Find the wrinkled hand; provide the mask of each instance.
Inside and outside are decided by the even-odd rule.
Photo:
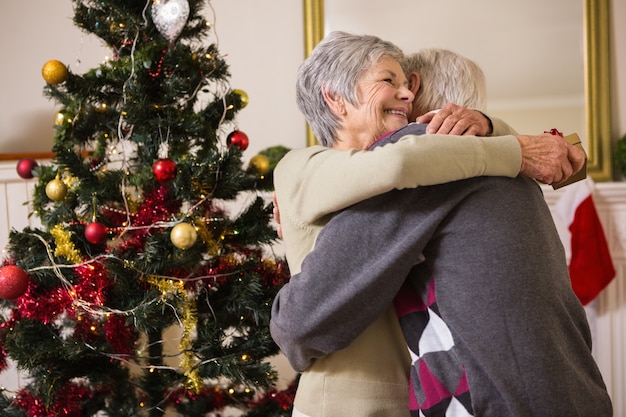
[[[544,133],[536,136],[531,136],[521,135],[516,137],[520,143],[522,154],[522,165],[519,173],[547,184],[552,184],[559,183],[565,180],[582,169],[586,158],[585,153],[580,149],[559,136]]]
[[[480,136],[485,136],[491,133],[491,124],[489,119],[479,111],[470,109],[451,103],[449,103],[436,112],[430,112],[417,118],[418,123],[429,123],[426,132],[430,134],[471,135]]]
[[[276,229],[278,236],[278,237],[282,239],[282,228],[280,224],[280,214],[275,191],[272,193],[273,209],[273,216],[276,223],[277,224]]]

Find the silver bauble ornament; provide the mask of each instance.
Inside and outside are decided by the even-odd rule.
[[[158,31],[172,43],[180,34],[186,24],[190,11],[187,0],[154,0],[151,10],[152,19]]]

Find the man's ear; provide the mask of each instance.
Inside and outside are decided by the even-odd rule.
[[[335,93],[331,94],[326,90],[322,90],[322,94],[324,99],[329,107],[332,113],[336,116],[340,116],[345,115],[346,111],[344,98]]]
[[[413,93],[416,96],[420,86],[421,80],[420,75],[416,72],[412,72],[408,74],[407,78],[409,82],[409,88]]]

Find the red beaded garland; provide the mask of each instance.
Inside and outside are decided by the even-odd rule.
[[[152,71],[151,69],[148,69],[148,72],[151,77],[156,78],[161,75],[164,60],[165,58],[166,50],[162,50],[162,54],[158,63],[156,71]]]

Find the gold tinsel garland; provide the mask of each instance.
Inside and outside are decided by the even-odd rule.
[[[148,282],[156,286],[162,294],[162,299],[171,296],[179,298],[178,308],[181,319],[183,331],[179,345],[181,356],[180,366],[187,379],[186,388],[192,390],[196,393],[200,393],[202,386],[202,381],[197,369],[194,368],[195,360],[192,348],[192,333],[196,327],[197,323],[197,313],[195,307],[189,298],[183,282],[167,278],[153,276],[148,278]],[[74,264],[78,264],[82,262],[82,257],[80,251],[78,251],[71,240],[72,233],[67,231],[61,223],[51,228],[50,232],[55,240],[55,256],[64,257],[70,262]]]
[[[194,224],[198,233],[205,244],[207,252],[210,256],[217,256],[221,250],[221,246],[220,242],[213,238],[213,234],[209,231],[206,225],[206,222],[195,221]]]
[[[179,349],[181,353],[180,367],[187,378],[186,388],[192,390],[197,394],[201,392],[202,382],[198,370],[194,368],[195,360],[192,348],[192,333],[196,327],[197,323],[197,312],[195,307],[189,298],[183,282],[166,278],[152,276],[148,278],[148,282],[157,287],[161,292],[163,298],[173,296],[179,299],[178,309],[181,317],[183,331],[179,345]]]
[[[50,231],[55,240],[55,244],[56,246],[54,254],[56,256],[61,256],[66,258],[70,262],[74,264],[78,264],[82,262],[82,257],[80,252],[75,248],[74,244],[71,240],[72,233],[66,230],[62,224],[56,224]]]

